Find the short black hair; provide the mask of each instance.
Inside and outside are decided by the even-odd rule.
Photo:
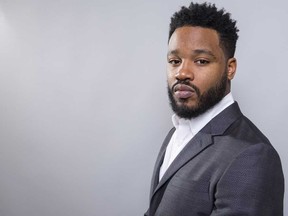
[[[219,36],[220,44],[226,56],[226,57],[230,58],[234,57],[238,36],[237,32],[239,31],[236,25],[236,21],[231,19],[230,14],[226,12],[223,8],[219,10],[216,8],[215,4],[207,3],[208,2],[202,3],[194,3],[192,2],[188,8],[184,6],[177,12],[171,17],[171,20],[169,34],[169,40],[176,29],[181,27],[188,26],[197,26],[205,28],[209,28],[217,31]]]

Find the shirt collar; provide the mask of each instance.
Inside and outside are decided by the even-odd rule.
[[[219,102],[211,108],[204,113],[194,118],[190,119],[185,119],[178,117],[175,113],[172,117],[172,122],[177,131],[180,125],[186,127],[190,127],[190,131],[191,131],[193,135],[197,134],[203,127],[217,115],[230,105],[234,103],[234,100],[231,92],[230,92]]]

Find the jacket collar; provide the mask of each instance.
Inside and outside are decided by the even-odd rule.
[[[237,101],[232,104],[215,117],[194,136],[188,143],[175,159],[169,167],[159,183],[159,172],[161,164],[162,164],[166,148],[175,130],[175,127],[170,131],[164,141],[159,153],[158,157],[156,161],[155,167],[152,179],[151,190],[151,200],[154,194],[175,174],[178,170],[190,160],[196,156],[202,151],[209,146],[213,144],[213,140],[212,137],[216,135],[220,135],[224,133],[234,121],[236,121],[242,114],[239,107]]]

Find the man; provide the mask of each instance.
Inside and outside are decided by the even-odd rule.
[[[168,93],[172,108],[175,114],[172,118],[174,127],[168,134],[160,150],[155,166],[151,185],[150,204],[146,216],[237,216],[283,216],[283,205],[284,179],[280,160],[277,153],[268,140],[241,112],[230,91],[231,83],[236,71],[236,61],[234,54],[238,37],[236,23],[224,9],[218,10],[214,5],[206,3],[200,4],[192,3],[188,8],[184,7],[173,15],[170,26],[167,61]]]

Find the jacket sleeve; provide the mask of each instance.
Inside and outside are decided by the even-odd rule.
[[[231,163],[218,182],[215,189],[214,206],[211,216],[226,216],[230,215],[245,216],[283,216],[284,177],[279,156],[273,147],[267,144],[259,143],[251,146],[240,153]]]

